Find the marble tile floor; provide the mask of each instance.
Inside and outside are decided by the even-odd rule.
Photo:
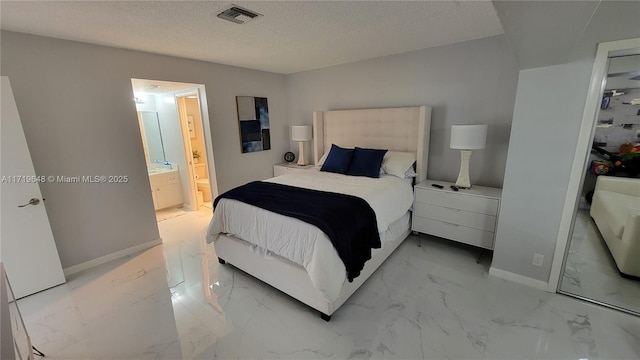
[[[173,218],[179,216],[185,215],[186,213],[183,209],[179,208],[172,207],[172,208],[163,209],[155,211],[156,215],[156,219],[158,223],[159,222]]]
[[[213,247],[204,243],[204,233],[210,215],[200,212],[190,212],[185,215],[158,223],[164,244],[134,255],[79,273],[63,285],[20,300],[19,304],[34,345],[47,355],[46,359],[315,359],[322,358],[339,359],[381,358],[407,359],[640,359],[640,318],[597,306],[561,295],[548,293],[487,275],[490,257],[476,265],[479,249],[421,235],[421,247],[417,247],[417,238],[411,235],[367,282],[334,315],[330,322],[322,321],[317,312],[228,265],[219,266]]]
[[[626,309],[640,314],[640,281],[622,277],[619,273],[612,257],[607,248],[606,244],[594,222],[590,217],[588,208],[580,208],[577,213],[576,222],[562,279],[561,290],[568,293],[573,294]]]

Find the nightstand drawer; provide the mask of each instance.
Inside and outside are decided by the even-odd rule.
[[[498,199],[476,196],[471,196],[467,194],[455,194],[451,192],[433,191],[428,189],[416,188],[416,203],[421,203],[457,209],[462,209],[468,211],[484,214],[493,215],[497,215],[498,209]]]
[[[414,209],[416,216],[465,226],[472,228],[491,232],[495,231],[496,218],[495,216],[455,209],[421,203],[416,203]]]
[[[448,239],[488,249],[493,249],[494,233],[492,232],[475,229],[468,227],[444,222],[420,217],[414,215],[413,219],[412,230],[424,233],[429,234]]]

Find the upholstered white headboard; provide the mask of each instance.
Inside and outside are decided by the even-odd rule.
[[[324,153],[329,151],[332,144],[344,147],[360,147],[384,149],[391,151],[416,152],[416,160],[417,183],[426,180],[427,172],[431,117],[431,106],[412,107],[375,109],[342,110],[314,112],[313,122],[314,152],[314,160],[316,164]]]

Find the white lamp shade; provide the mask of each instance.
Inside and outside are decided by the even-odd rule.
[[[455,149],[468,150],[483,149],[486,145],[486,137],[488,125],[451,125],[451,131],[450,148]]]
[[[311,126],[307,125],[294,125],[291,129],[292,141],[311,141],[312,139],[312,130]]]

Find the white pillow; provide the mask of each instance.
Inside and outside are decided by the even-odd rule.
[[[326,160],[327,156],[328,156],[329,152],[327,152],[323,154],[319,160],[318,164],[315,165],[317,166],[322,166]]]
[[[407,169],[404,175],[405,178],[412,178],[417,176],[418,175],[413,168],[413,166],[412,166],[408,169]]]
[[[400,152],[388,151],[384,156],[382,165],[381,169],[384,173],[402,178],[416,176],[415,172],[413,170],[413,165],[416,161],[416,157],[415,153],[405,152]]]

